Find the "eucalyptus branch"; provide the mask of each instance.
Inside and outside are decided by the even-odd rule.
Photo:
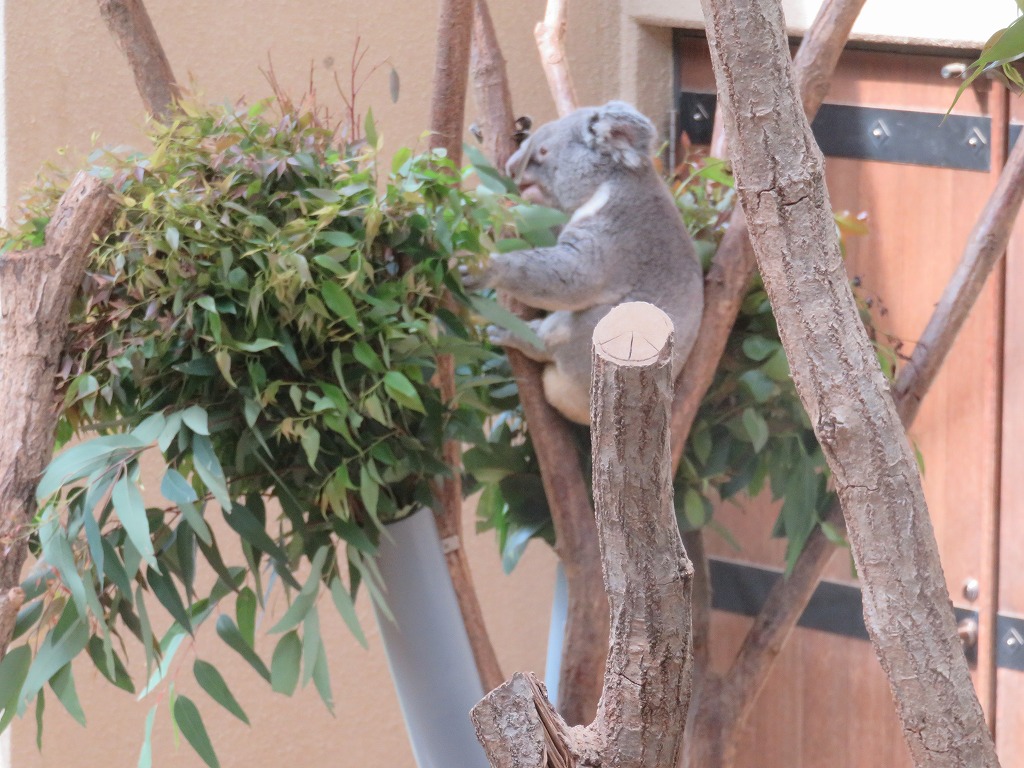
[[[546,78],[559,115],[564,116],[575,110],[579,106],[573,85],[564,48],[564,40],[567,23],[567,0],[548,0],[544,20],[536,25],[534,33]]]
[[[138,89],[148,112],[160,120],[166,120],[172,112],[180,93],[166,55],[142,0],[98,0],[100,13],[128,61]]]

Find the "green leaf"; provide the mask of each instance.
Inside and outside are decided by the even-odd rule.
[[[322,643],[318,610],[314,605],[312,610],[308,613],[303,623],[302,646],[302,666],[303,670],[302,685],[304,688],[313,676],[316,663]]]
[[[334,715],[334,706],[333,695],[331,689],[328,665],[326,657],[326,650],[321,642],[319,653],[313,671],[313,678],[314,684],[322,700],[330,713]]]
[[[495,301],[478,295],[469,298],[474,311],[487,321],[496,325],[508,331],[521,340],[525,341],[539,350],[544,350],[544,345],[531,326]]]
[[[358,241],[350,234],[346,232],[334,231],[322,231],[317,234],[317,239],[325,242],[334,247],[346,248],[350,248],[356,245]],[[321,286],[322,291],[325,286]]]
[[[118,687],[130,693],[135,693],[134,684],[126,668],[120,658],[115,652],[110,655],[113,662],[113,671],[108,668],[107,660],[103,640],[97,636],[93,636],[88,640],[87,651],[96,666],[106,679]]]
[[[220,615],[216,623],[216,631],[223,641],[242,656],[259,675],[270,683],[271,677],[270,671],[255,652],[246,642],[235,623],[229,616]]]
[[[321,582],[322,570],[327,556],[330,551],[328,547],[321,547],[314,556],[311,566],[311,572],[298,595],[281,618],[268,632],[274,634],[292,629],[305,619],[307,614],[313,606],[316,600]]]
[[[320,432],[315,428],[311,426],[307,426],[302,433],[300,440],[303,450],[307,458],[307,462],[312,469],[316,470],[316,461],[319,453],[321,438]]]
[[[22,688],[22,700],[27,702],[35,696],[49,679],[81,653],[86,647],[90,635],[87,621],[81,619],[75,610],[73,602],[68,602],[57,626],[49,631],[38,649]]]
[[[186,697],[179,695],[173,703],[173,714],[174,720],[182,734],[197,753],[210,768],[219,768],[219,764],[200,714],[194,703]]]
[[[367,142],[372,147],[376,147],[378,143],[378,134],[377,136],[375,121],[373,115],[372,110],[368,108],[364,123],[364,130]]]
[[[192,635],[192,627],[189,614],[173,582],[168,569],[161,573],[150,568],[147,573],[147,580],[153,593],[178,624]]]
[[[374,480],[365,464],[360,466],[360,497],[366,511],[376,522],[378,513],[377,511],[380,489],[379,484]]]
[[[130,480],[127,474],[123,474],[115,484],[111,496],[114,507],[128,537],[139,553],[151,568],[159,570],[155,556],[145,507],[142,495],[135,483]]]
[[[687,488],[684,498],[684,514],[688,523],[695,529],[703,527],[707,521],[706,511],[703,498],[694,488]]]
[[[61,703],[72,717],[82,726],[86,726],[86,719],[78,697],[70,663],[68,663],[50,679],[49,684]]]
[[[22,688],[32,663],[32,655],[31,648],[25,644],[9,650],[4,658],[0,663],[0,709],[2,713],[0,717],[0,732],[3,732],[16,714]]]
[[[232,504],[224,514],[224,519],[232,529],[242,536],[243,540],[282,563],[288,561],[287,554],[270,537],[267,533],[264,526],[244,504]]]
[[[360,330],[361,324],[355,306],[347,291],[334,282],[326,281],[320,286],[321,294],[326,305],[334,314],[355,330]]]
[[[245,587],[239,593],[236,599],[236,616],[239,631],[250,647],[254,647],[255,641],[255,622],[257,602],[256,595],[249,587]]]
[[[336,578],[331,582],[330,589],[332,598],[338,612],[353,635],[362,646],[368,649],[368,642],[359,622],[352,598],[340,578]]]
[[[765,420],[761,414],[752,408],[746,408],[742,415],[742,423],[747,434],[750,438],[755,452],[759,453],[764,447],[769,437],[769,429]]]
[[[248,725],[250,722],[246,714],[228,688],[224,679],[218,670],[211,664],[205,661],[197,659],[194,664],[193,671],[196,679],[205,692],[219,704],[236,717]]]
[[[64,485],[88,476],[98,469],[118,463],[129,453],[143,449],[145,445],[132,435],[124,434],[99,437],[70,447],[53,459],[45,471],[37,487],[36,498],[40,501],[45,500]]]
[[[154,705],[150,710],[146,719],[144,734],[144,739],[140,750],[140,754],[138,764],[138,768],[152,768],[152,730],[158,705]]]
[[[276,692],[291,696],[296,688],[299,677],[302,646],[297,631],[293,630],[281,637],[274,651],[271,666],[271,675],[272,689]]]
[[[137,699],[141,700],[155,690],[165,678],[170,668],[176,654],[185,636],[181,629],[172,625],[172,629],[165,635],[160,644],[162,654],[159,663],[147,682],[146,686],[139,694]]]
[[[397,371],[389,371],[384,377],[383,381],[385,390],[391,398],[400,405],[420,413],[426,413],[423,404],[415,388],[406,376]]]
[[[198,495],[188,481],[175,468],[168,468],[161,483],[161,494],[169,501],[175,504],[191,504],[198,501]]]
[[[182,421],[195,433],[201,435],[209,435],[208,414],[206,410],[198,405],[193,405],[181,413]]]
[[[744,354],[753,361],[762,361],[781,347],[780,343],[775,340],[767,339],[761,336],[756,335],[747,337],[743,342],[742,347]]]
[[[215,453],[212,443],[209,438],[201,434],[194,434],[192,440],[194,467],[203,482],[223,509],[231,509],[231,502],[224,473],[220,463]]]

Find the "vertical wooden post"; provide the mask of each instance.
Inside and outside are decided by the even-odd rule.
[[[612,629],[601,702],[595,722],[584,728],[569,728],[547,700],[544,688],[532,675],[519,674],[484,698],[472,713],[479,738],[494,768],[601,765],[605,768],[674,768],[677,762],[689,703],[692,667],[690,609],[693,569],[680,540],[673,511],[669,432],[672,326],[666,315],[652,305],[638,302],[615,307],[596,327],[591,401],[595,500],[606,591],[609,599]]]

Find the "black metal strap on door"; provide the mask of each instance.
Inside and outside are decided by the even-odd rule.
[[[710,558],[710,565],[713,593],[712,605],[715,609],[747,616],[757,616],[775,582],[784,576],[779,571],[728,560]],[[797,626],[867,641],[868,635],[864,624],[861,591],[856,586],[823,580],[819,583]],[[996,663],[998,667],[1024,671],[1024,618],[998,614],[996,631],[997,645]],[[956,607],[954,611],[958,622],[968,619],[977,620],[977,611]],[[968,662],[976,664],[976,654],[968,649]]]
[[[811,125],[815,138],[825,155],[829,156],[976,171],[989,171],[991,163],[991,119],[980,116],[950,115],[946,117],[939,113],[831,104],[824,104]],[[694,144],[706,144],[710,142],[716,104],[716,94],[683,91],[679,95],[679,126]],[[1015,125],[1016,133],[1011,127],[1011,139],[1015,139],[1021,128]]]

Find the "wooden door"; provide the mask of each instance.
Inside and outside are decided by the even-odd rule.
[[[909,354],[959,260],[975,220],[993,186],[1005,153],[1006,95],[1002,88],[989,82],[964,94],[953,113],[971,120],[940,123],[960,81],[942,77],[943,66],[970,59],[849,49],[842,57],[827,103],[815,128],[826,155],[827,180],[834,210],[867,211],[870,233],[848,241],[848,271],[860,278],[862,295],[873,297],[876,326],[904,341],[903,352]],[[910,431],[925,460],[924,484],[951,597],[965,618],[975,617],[981,627],[973,678],[989,719],[995,717],[996,554],[999,484],[1003,280],[1001,275],[990,280]],[[839,603],[850,603],[849,616],[805,616],[808,624],[823,629],[798,629],[780,657],[742,740],[739,766],[775,768],[909,765],[887,684],[864,633],[849,552],[837,551],[816,601],[839,612]],[[758,579],[782,569],[784,544],[768,538],[778,507],[761,498],[740,509],[728,503],[715,513],[740,543],[740,553],[709,531],[708,548],[716,558],[716,602],[712,640],[714,664],[726,669],[749,626],[752,606],[735,597],[737,580],[751,582],[737,591],[751,594]],[[715,92],[706,44],[701,38],[678,38],[680,92]],[[687,97],[681,125],[710,125],[709,102]],[[1020,375],[1024,380],[1024,344],[1022,340]],[[1020,419],[1024,428],[1024,395]]]
[[[1005,329],[1003,351],[1003,397],[1002,474],[999,523],[1000,527],[998,569],[999,614],[995,630],[996,680],[996,730],[997,746],[1004,768],[1024,767],[1024,493],[1021,488],[1024,477],[1024,309],[1024,215],[1018,216],[1016,228],[1009,245],[1005,267]],[[1011,126],[1015,134],[1024,121],[1024,101],[1014,96],[1010,104]]]

